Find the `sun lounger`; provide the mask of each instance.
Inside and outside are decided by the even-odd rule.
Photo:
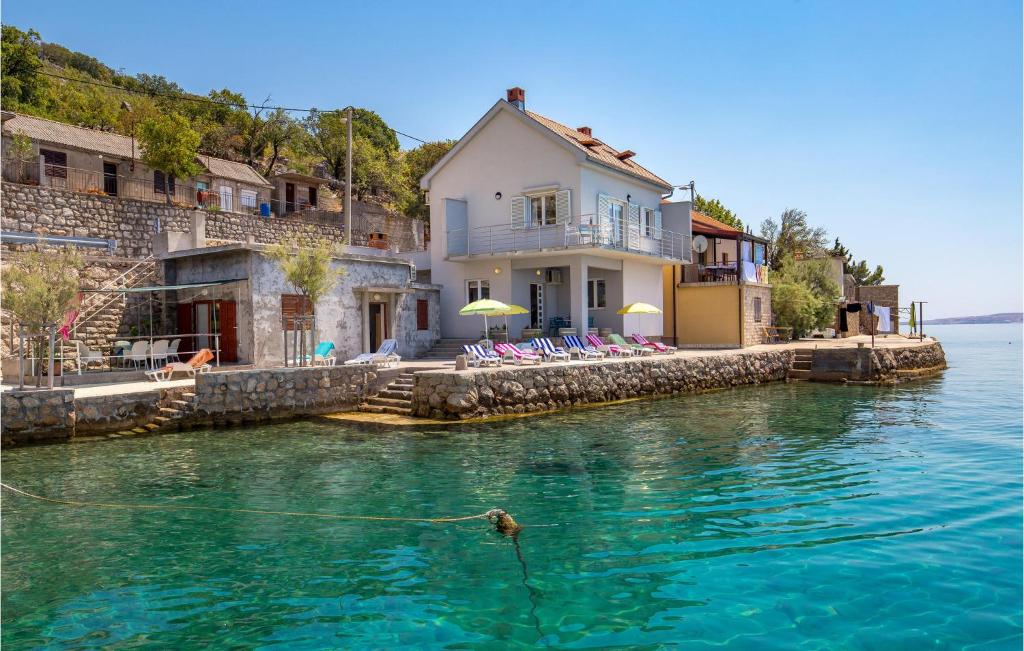
[[[621,335],[612,333],[609,337],[612,343],[616,345],[633,351],[633,355],[640,356],[644,356],[653,355],[653,349],[645,347],[639,344],[627,342]]]
[[[632,349],[614,344],[605,344],[596,334],[587,334],[587,341],[595,348],[610,355],[620,357],[631,357],[635,354]]]
[[[575,353],[579,359],[587,360],[592,359],[603,359],[606,355],[606,353],[591,345],[587,345],[582,342],[578,336],[574,335],[568,335],[563,337],[563,342],[568,348],[570,355]]]
[[[660,354],[673,354],[678,349],[673,346],[668,346],[659,342],[652,342],[648,340],[642,335],[638,333],[633,333],[632,337],[635,342]]]
[[[173,362],[161,368],[145,372],[149,377],[158,382],[166,381],[170,379],[175,372],[183,372],[194,378],[197,373],[205,373],[212,369],[208,362],[215,358],[213,354],[209,349],[201,349],[187,362]]]
[[[318,344],[312,357],[312,361],[307,355],[306,360],[311,362],[313,366],[334,366],[336,362],[335,347],[334,342],[324,341]]]
[[[347,365],[372,364],[382,367],[397,365],[402,358],[396,353],[397,345],[396,339],[388,339],[383,341],[377,352],[373,353],[363,353],[343,363]]]
[[[502,363],[502,357],[493,351],[485,349],[482,344],[467,344],[462,346],[466,354],[467,362],[470,366],[478,367],[483,366],[500,366]]]
[[[550,339],[542,337],[532,339],[531,344],[536,351],[543,356],[545,361],[571,361],[571,356],[564,348],[556,347]]]
[[[516,365],[520,365],[524,362],[539,364],[541,361],[541,357],[533,353],[520,350],[515,344],[507,343],[495,343],[495,351],[502,356],[502,360],[510,360]]]

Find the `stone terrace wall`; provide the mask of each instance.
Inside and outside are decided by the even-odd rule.
[[[342,366],[331,367],[274,368],[201,374],[197,376],[195,391],[195,421],[208,424],[235,424],[282,419],[342,411],[354,408],[376,390],[377,370],[371,366]]]
[[[467,371],[430,371],[417,373],[413,393],[413,413],[418,416],[445,419],[461,419],[496,415],[540,412],[589,403],[598,403],[638,397],[697,392],[785,379],[794,353],[788,350],[695,357],[659,357],[643,359],[608,360],[581,364],[508,367]]]
[[[66,441],[74,436],[76,420],[74,405],[74,391],[70,389],[53,389],[55,390],[20,391],[14,390],[4,391],[0,396],[0,421],[2,421],[2,440],[4,447],[13,443],[26,443],[60,441]]]
[[[891,384],[906,378],[912,378],[934,373],[947,368],[944,350],[938,342],[895,348],[869,348],[815,349],[809,380],[823,382],[865,382],[880,384]]]

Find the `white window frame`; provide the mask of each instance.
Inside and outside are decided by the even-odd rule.
[[[643,229],[643,233],[644,237],[653,239],[657,237],[656,218],[656,210],[651,208],[641,207],[641,222]]]
[[[604,216],[607,221],[609,234],[609,243],[615,245],[623,244],[626,240],[626,230],[628,226],[629,219],[628,214],[628,203],[619,199],[608,197],[608,213]],[[616,221],[612,218],[613,206],[619,206],[621,210],[621,215],[616,229]]]
[[[228,212],[233,212],[234,206],[234,192],[232,187],[227,185],[220,185],[218,188],[218,194],[220,202],[220,210]]]
[[[242,208],[256,209],[258,206],[258,192],[250,189],[241,189],[239,195],[239,203]],[[251,199],[251,204],[247,202]]]
[[[486,298],[490,298],[490,290],[489,279],[467,279],[465,282],[465,296],[467,304],[479,300]],[[475,287],[477,292],[477,299],[470,299],[470,287]],[[487,297],[482,296],[485,284],[487,289]]]
[[[605,309],[607,306],[607,288],[605,279],[601,278],[588,279],[588,294],[587,298],[588,304],[588,309],[592,310]],[[603,304],[598,304],[603,294],[604,301]],[[599,286],[603,291],[597,291]]]

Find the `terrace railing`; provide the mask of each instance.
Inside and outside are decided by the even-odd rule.
[[[568,223],[519,228],[514,228],[507,224],[448,230],[447,236],[447,256],[454,257],[511,253],[551,249],[600,248],[652,256],[687,263],[691,260],[691,235],[662,229],[656,230],[635,222],[613,221],[603,216],[589,214],[573,219]]]

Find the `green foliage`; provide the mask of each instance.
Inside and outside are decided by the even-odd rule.
[[[0,70],[2,70],[2,98],[7,109],[17,110],[20,106],[30,104],[38,100],[42,84],[38,73],[42,66],[39,56],[40,35],[32,29],[26,32],[5,24],[2,28],[2,41],[0,41]]]
[[[410,197],[409,201],[403,206],[403,213],[408,216],[423,219],[428,219],[428,210],[424,195],[419,186],[420,179],[444,156],[453,148],[457,141],[451,139],[425,143],[405,153],[403,159]]]
[[[843,266],[843,273],[852,275],[857,286],[872,285],[881,285],[884,281],[884,271],[881,265],[877,265],[872,272],[866,260],[855,261],[853,256],[846,247],[841,244],[839,238],[836,238],[834,245],[831,251],[832,255],[843,257],[844,261]]]
[[[5,309],[9,310],[21,324],[33,329],[38,329],[48,325],[62,322],[66,314],[74,305],[77,299],[79,274],[84,264],[82,257],[75,249],[64,249],[58,252],[50,251],[39,251],[27,252],[18,256],[15,262],[6,268],[2,276],[2,301]]]
[[[828,260],[794,260],[790,255],[780,261],[779,269],[772,277],[772,306],[777,325],[792,327],[796,337],[802,336],[813,330],[827,327],[833,322],[837,301],[841,291],[830,275]]]
[[[777,270],[781,268],[783,260],[790,257],[800,259],[809,258],[824,251],[827,240],[827,234],[824,228],[809,226],[805,212],[794,209],[788,209],[783,212],[778,221],[770,218],[763,221],[761,227],[761,236],[769,242],[768,251],[768,263],[771,269]]]
[[[743,230],[743,223],[734,212],[728,209],[717,199],[706,199],[698,193],[695,198],[693,204],[694,210],[710,217],[735,228],[739,230]]]
[[[138,138],[143,151],[141,160],[148,166],[180,179],[190,178],[200,173],[202,168],[196,159],[201,136],[191,128],[188,119],[176,114],[169,114],[148,119],[139,125]],[[172,202],[171,192],[166,194],[168,203]]]
[[[306,242],[307,246],[277,244],[267,249],[267,255],[277,263],[285,277],[299,292],[308,297],[314,308],[320,299],[330,291],[343,273],[342,269],[332,269],[330,265],[333,253],[333,246],[328,240],[321,239],[310,242]]]
[[[10,138],[9,143],[3,154],[5,160],[17,163],[19,180],[25,181],[31,178],[29,173],[35,157],[33,147],[29,137],[20,133],[16,133]]]

